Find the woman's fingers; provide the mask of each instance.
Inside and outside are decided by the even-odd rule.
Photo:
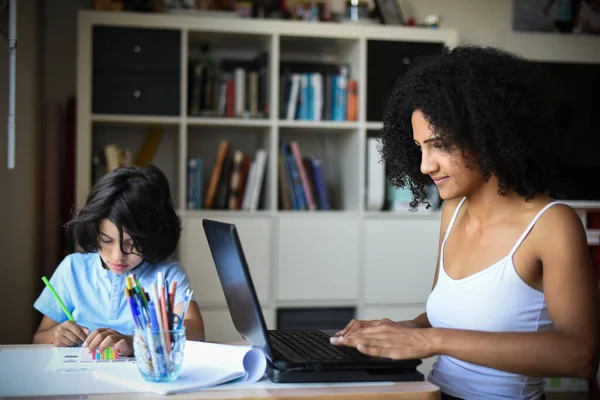
[[[347,334],[351,331],[353,330],[354,325],[356,325],[359,321],[355,319],[352,319],[346,326],[344,329],[337,333],[336,332],[336,336],[343,336]]]

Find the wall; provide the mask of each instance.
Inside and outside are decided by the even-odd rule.
[[[585,62],[593,62],[600,63],[600,36],[584,35],[569,35],[549,33],[533,33],[513,32],[512,27],[513,0],[399,0],[400,6],[406,16],[414,16],[417,21],[422,21],[426,15],[434,13],[443,15],[442,28],[455,29],[459,31],[461,42],[485,44],[501,47],[518,53],[528,58],[542,60]]]
[[[0,344],[11,343],[30,343],[35,327],[35,313],[32,305],[37,287],[37,274],[39,239],[38,235],[39,227],[39,151],[38,147],[40,123],[40,55],[41,51],[40,28],[40,2],[36,0],[18,0],[17,34],[18,46],[16,53],[17,66],[16,81],[16,169],[9,170],[7,166],[8,65],[8,47],[6,38],[0,36],[0,269],[2,276],[0,283],[0,315],[4,316],[3,326],[0,330]]]
[[[78,10],[90,8],[91,0],[62,0],[60,1],[53,1],[51,6],[46,4],[43,10],[44,34],[46,53],[44,64],[44,101],[47,105],[51,102],[59,102],[64,103],[66,97],[75,94],[76,64],[76,53],[77,17]]]

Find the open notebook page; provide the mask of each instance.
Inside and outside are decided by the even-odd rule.
[[[153,383],[145,381],[135,365],[120,366],[119,368],[98,370],[93,373],[94,378],[105,381],[142,392],[151,392],[164,395],[198,390],[234,381],[252,383],[259,381],[265,374],[267,363],[264,353],[259,349],[248,346],[237,346],[191,341],[186,341],[182,367],[178,378],[172,382]]]

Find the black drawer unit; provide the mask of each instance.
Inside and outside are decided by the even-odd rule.
[[[93,31],[93,70],[114,71],[142,71],[158,73],[166,73],[171,72],[180,73],[180,63],[181,45],[180,32],[176,30],[131,28],[104,26],[94,26]]]
[[[181,39],[179,30],[113,27],[109,26],[94,26],[93,30],[92,81],[92,112],[96,114],[128,114],[178,116],[180,112]]]
[[[180,112],[180,84],[179,75],[172,74],[122,73],[111,72],[107,73],[94,73],[93,84],[94,88],[92,101],[94,113],[103,114],[127,114],[150,115],[178,116]]]
[[[367,40],[367,47],[367,103],[366,117],[367,121],[382,121],[385,108],[388,99],[392,92],[395,82],[404,75],[416,59],[441,53],[443,49],[443,43],[386,41],[382,40]]]

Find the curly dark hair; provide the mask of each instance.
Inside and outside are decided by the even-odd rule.
[[[93,252],[98,250],[99,223],[107,218],[119,229],[121,250],[126,253],[123,249],[123,230],[132,237],[135,252],[151,263],[159,263],[171,255],[176,249],[181,234],[181,223],[172,203],[168,180],[162,171],[154,165],[143,168],[133,167],[120,167],[103,176],[94,186],[88,197],[85,205],[72,220],[67,224],[67,228],[84,251]]]
[[[425,186],[432,183],[431,178],[420,171],[421,154],[413,138],[411,116],[416,109],[422,112],[436,134],[445,144],[460,149],[467,158],[469,168],[478,168],[487,182],[493,173],[499,180],[499,195],[505,195],[512,190],[529,201],[537,194],[544,191],[553,173],[551,150],[557,134],[552,105],[548,100],[540,77],[535,73],[531,64],[519,56],[496,48],[465,45],[444,49],[441,55],[424,58],[414,64],[408,72],[397,81],[386,106],[379,149],[388,169],[390,184],[397,187],[410,188],[413,198],[410,207],[415,208],[426,199]]]

